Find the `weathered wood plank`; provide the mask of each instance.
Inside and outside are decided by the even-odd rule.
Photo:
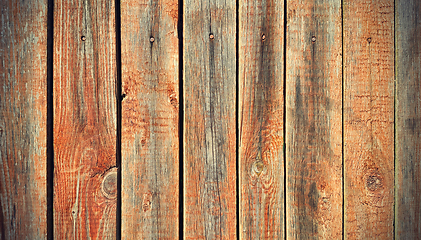
[[[54,231],[55,239],[115,239],[116,229],[116,208],[117,188],[116,153],[116,68],[115,8],[114,0],[101,1],[91,0],[55,0],[54,17],[54,166]]]
[[[287,238],[292,239],[338,239],[342,237],[342,103],[342,58],[341,1],[337,0],[302,0],[287,2],[287,21],[286,92],[286,137],[287,191],[286,196],[287,216]]]
[[[344,161],[344,198],[345,210],[344,214],[345,237],[351,239],[393,239],[394,158],[394,129],[393,125],[394,111],[394,0],[381,0],[371,1],[359,0],[355,1],[345,0],[344,5]]]
[[[284,152],[283,148],[284,140],[283,132],[284,102],[284,1],[274,0],[248,0],[239,2],[239,120],[239,150],[240,200],[239,204],[240,210],[240,239],[283,239],[285,235],[284,230],[285,226],[284,213]]]
[[[122,90],[124,98],[122,102],[122,239],[177,239],[179,232],[179,134],[178,130],[179,118],[179,72],[178,68],[179,64],[179,42],[177,30],[178,18],[178,0],[155,0],[151,1],[123,0],[121,6],[122,18],[121,22],[122,30]]]
[[[236,86],[236,4],[234,0],[225,1],[219,0],[203,1],[184,0],[183,32],[184,99],[184,238],[189,239],[234,239],[236,235],[236,126],[235,122]]]
[[[421,235],[421,165],[420,161],[421,157],[421,2],[418,0],[395,0],[396,42],[396,105],[395,109],[396,117],[396,175],[396,206],[395,233],[396,239],[418,239]]]
[[[0,216],[0,239],[46,239],[47,230],[46,179],[46,139],[47,81],[47,1],[43,0],[26,2],[1,0],[0,5],[1,20],[0,25],[0,79]]]

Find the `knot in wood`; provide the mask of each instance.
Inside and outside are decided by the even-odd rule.
[[[115,199],[117,196],[117,172],[113,171],[108,173],[107,173],[104,178],[101,185],[101,191],[106,198],[111,199]]]
[[[381,175],[378,171],[377,169],[369,169],[365,177],[366,187],[366,188],[371,191],[377,191],[382,188],[383,184],[383,180]]]
[[[263,171],[265,167],[264,163],[263,162],[259,160],[259,161],[254,162],[252,166],[252,171],[257,174],[258,177]]]
[[[378,176],[374,175],[375,176],[369,176],[367,179],[366,184],[368,189],[372,191],[375,191],[381,187],[382,185],[380,178]]]

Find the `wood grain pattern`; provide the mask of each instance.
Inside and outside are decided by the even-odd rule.
[[[342,63],[341,1],[335,0],[316,1],[312,0],[301,0],[287,2],[287,31],[286,98],[286,124],[287,188],[286,199],[287,213],[287,239],[338,239],[342,237],[342,103]]]
[[[284,227],[284,153],[283,149],[284,139],[283,133],[284,101],[284,1],[272,0],[246,0],[239,3],[239,128],[239,150],[240,200],[239,204],[240,210],[240,239],[281,239],[285,238]]]
[[[47,230],[46,179],[46,139],[47,81],[47,1],[42,0],[26,2],[1,0],[0,5],[0,13],[1,17],[0,26],[0,123],[0,239],[46,239]]]
[[[178,130],[179,118],[179,95],[178,91],[179,65],[179,42],[177,30],[178,18],[178,0],[157,0],[149,1],[125,0],[121,4],[122,14],[122,90],[124,98],[122,102],[122,239],[177,239],[179,232],[179,134]]]
[[[116,152],[116,69],[115,5],[113,0],[102,1],[90,0],[55,1],[54,14],[54,174],[54,239],[115,239],[116,229],[116,209],[117,187]]]
[[[418,239],[421,235],[421,166],[420,162],[421,156],[421,2],[417,0],[395,1],[396,41],[396,105],[395,109],[396,123],[396,138],[395,142],[396,156],[396,180],[395,229],[395,233],[396,239]]]
[[[236,4],[234,0],[223,1],[221,0],[201,1],[185,0],[184,4],[183,25],[184,33],[183,38],[184,96],[184,239],[236,239],[236,132],[235,115],[236,93]]]
[[[353,1],[345,0],[344,5],[344,156],[345,167],[344,172],[345,236],[349,239],[393,239],[394,169],[394,150],[393,146],[394,136],[393,120],[394,116],[394,34],[393,30],[394,20],[394,0],[367,1],[363,0]]]

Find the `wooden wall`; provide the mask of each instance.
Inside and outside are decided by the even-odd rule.
[[[198,1],[188,0],[47,0],[15,1],[0,0],[0,239],[377,239],[418,239],[421,233],[421,3],[416,0],[223,0]]]

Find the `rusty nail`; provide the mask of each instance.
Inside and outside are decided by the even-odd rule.
[[[312,42],[315,42],[316,41],[316,37],[314,36],[312,36],[312,40],[311,38]]]
[[[85,41],[87,39],[85,38],[87,37],[83,36],[81,38],[82,41]]]
[[[149,40],[152,44],[155,40],[155,38],[151,36]]]
[[[369,38],[367,38],[368,43],[371,43],[372,39],[370,36]]]
[[[209,36],[210,39],[214,39],[214,35],[211,33]]]

